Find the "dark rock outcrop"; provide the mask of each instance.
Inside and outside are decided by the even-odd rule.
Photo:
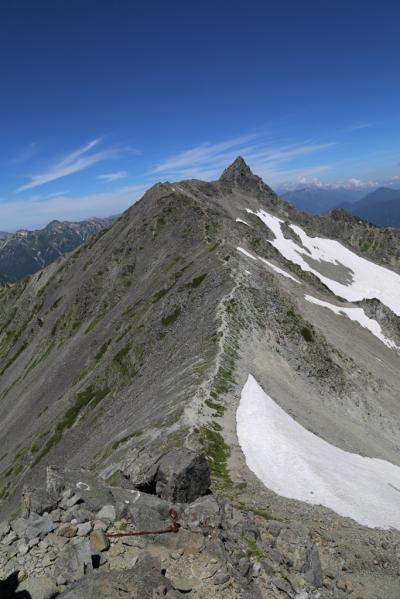
[[[170,451],[161,458],[159,462],[155,479],[156,485],[156,494],[163,499],[169,501],[183,503],[188,503],[206,494],[210,487],[211,482],[209,468],[205,456],[183,448]]]

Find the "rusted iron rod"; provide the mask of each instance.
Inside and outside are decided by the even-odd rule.
[[[171,516],[172,524],[168,528],[160,530],[150,531],[136,531],[120,533],[112,533],[105,535],[109,538],[117,538],[131,536],[157,535],[169,533],[176,533],[180,530],[180,525],[177,521],[178,515],[175,509],[171,508],[169,511],[170,518]]]

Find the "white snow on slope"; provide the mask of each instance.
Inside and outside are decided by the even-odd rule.
[[[382,331],[381,327],[377,321],[368,317],[363,309],[357,307],[351,308],[341,307],[319,299],[309,295],[305,295],[305,299],[309,302],[329,309],[337,315],[345,315],[351,320],[359,323],[362,327],[366,328],[389,348],[400,350],[400,347],[393,341],[385,336]]]
[[[255,256],[243,248],[239,247],[238,246],[237,250],[248,257],[254,260],[259,260],[261,261],[268,266],[273,270],[279,274],[294,281],[295,282],[300,284],[300,282],[294,277],[290,274],[275,265],[267,260],[257,255]]]
[[[241,223],[247,226],[250,226],[247,222],[239,218],[236,218],[236,222]]]
[[[337,448],[305,429],[283,410],[266,394],[250,374],[243,389],[237,415],[237,431],[239,442],[245,456],[247,465],[267,487],[282,496],[328,507],[343,516],[351,517],[359,523],[371,527],[400,529],[400,467],[380,459],[363,457]]]
[[[299,236],[304,247],[298,244],[294,240],[285,238],[281,227],[283,220],[262,210],[254,212],[247,208],[247,212],[257,215],[274,234],[276,238],[270,242],[284,257],[298,265],[305,271],[311,272],[321,280],[333,293],[351,302],[374,298],[378,299],[400,317],[400,276],[392,270],[380,266],[357,255],[335,240],[316,237],[310,237],[298,226],[290,224],[291,229]],[[325,262],[343,266],[352,272],[353,280],[347,285],[336,281],[324,275],[308,264],[304,257],[308,257],[321,263]]]

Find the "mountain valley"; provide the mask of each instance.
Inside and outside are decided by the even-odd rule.
[[[43,228],[35,231],[19,230],[15,234],[7,233],[0,233],[0,283],[12,283],[20,279],[33,274],[51,263],[64,254],[75,249],[82,243],[105,228],[111,225],[115,218],[111,217],[106,219],[95,218],[88,220],[74,223],[68,222],[53,221]]]

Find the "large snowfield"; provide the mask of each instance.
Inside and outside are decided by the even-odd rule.
[[[328,443],[303,427],[276,404],[264,391],[250,374],[242,391],[240,403],[237,412],[237,432],[240,445],[245,456],[247,465],[264,484],[279,495],[313,504],[319,504],[331,509],[342,516],[350,517],[359,523],[371,527],[400,529],[400,468],[384,460],[365,457],[344,451]]]
[[[290,224],[290,228],[301,240],[302,246],[289,238],[285,238],[282,231],[283,220],[262,210],[257,212],[247,209],[247,212],[258,216],[262,221],[275,235],[275,239],[270,242],[281,254],[285,258],[301,267],[303,271],[311,272],[321,280],[334,294],[351,302],[374,298],[378,299],[400,317],[400,276],[390,269],[380,266],[357,255],[338,242],[327,238],[309,237],[305,231],[296,225]],[[323,270],[323,262],[333,265],[343,266],[351,272],[352,280],[347,284],[341,283],[323,274],[307,262],[306,258],[320,263]]]

